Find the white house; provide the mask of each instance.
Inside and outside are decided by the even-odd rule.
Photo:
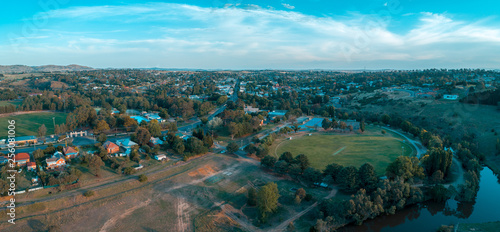
[[[457,100],[458,99],[458,95],[443,95],[443,99],[448,100]]]
[[[166,155],[162,154],[158,154],[160,155],[155,155],[154,158],[159,161],[166,160],[167,160],[167,159]]]

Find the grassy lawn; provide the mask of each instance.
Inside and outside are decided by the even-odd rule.
[[[458,231],[461,232],[475,231],[476,232],[491,232],[498,231],[498,228],[500,228],[500,221],[496,221],[498,222],[477,223],[465,223],[459,224]]]
[[[11,105],[18,106],[22,104],[22,101],[0,101],[0,106],[7,106]]]
[[[54,128],[53,117],[55,117],[55,123],[60,124],[65,123],[67,114],[65,113],[51,113],[46,112],[42,113],[38,113],[18,115],[5,117],[0,118],[0,137],[4,137],[8,135],[7,134],[8,120],[16,120],[16,136],[38,135],[38,129],[43,123],[47,128],[47,135],[54,133]]]
[[[367,162],[372,164],[375,168],[378,175],[383,175],[388,164],[401,155],[403,151],[402,147],[404,147],[404,155],[410,156],[413,152],[412,147],[401,142],[401,138],[389,133],[382,135],[379,128],[371,127],[363,134],[343,134],[317,133],[310,136],[306,135],[299,137],[295,137],[291,140],[287,140],[277,141],[271,148],[270,153],[279,157],[283,152],[290,151],[295,156],[299,154],[307,154],[312,167],[322,170],[329,164],[334,162],[346,166],[353,166],[358,167]]]

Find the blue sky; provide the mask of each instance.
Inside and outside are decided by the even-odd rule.
[[[342,1],[310,0],[305,1],[289,0],[246,1],[242,0],[161,1],[99,0],[22,0],[5,2],[0,10],[0,65],[24,64],[29,65],[56,64],[60,65],[75,64],[86,65],[98,68],[146,68],[150,67],[220,69],[364,69],[481,68],[500,69],[500,20],[498,11],[500,4],[492,0],[485,0],[462,2],[455,1],[403,0],[364,0]]]

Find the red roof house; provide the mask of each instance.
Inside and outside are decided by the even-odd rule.
[[[15,155],[15,162],[17,166],[23,166],[27,164],[30,160],[30,157],[28,153],[19,153]]]

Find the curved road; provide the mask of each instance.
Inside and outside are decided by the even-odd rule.
[[[407,140],[415,148],[417,152],[417,158],[421,159],[421,156],[427,152],[427,150],[420,142],[409,138],[401,132],[382,126],[383,129],[388,130],[397,134],[401,136]]]

